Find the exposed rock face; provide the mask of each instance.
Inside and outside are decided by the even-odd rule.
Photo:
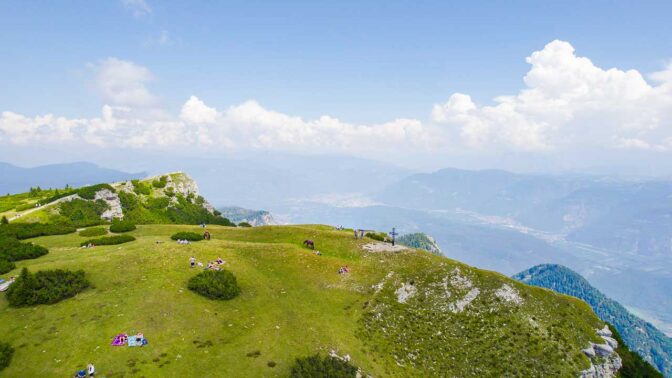
[[[123,219],[123,212],[119,196],[115,193],[107,189],[99,190],[95,195],[94,200],[102,200],[106,202],[109,208],[101,214],[101,218],[108,220],[113,220],[111,219],[116,218]]]
[[[597,334],[600,335],[605,342],[601,344],[592,343],[588,348],[582,350],[583,353],[591,359],[592,363],[590,368],[581,372],[580,378],[606,378],[615,377],[622,365],[622,361],[620,357],[615,351],[618,346],[617,341],[611,337],[612,333],[606,324],[603,329],[597,330]]]
[[[520,296],[517,290],[510,286],[505,284],[497,290],[495,294],[498,298],[502,299],[507,302],[519,305],[523,303],[523,299]]]
[[[404,303],[409,299],[414,296],[417,292],[417,291],[416,287],[411,284],[405,283],[399,288],[394,292],[397,296],[397,301],[400,303]]]

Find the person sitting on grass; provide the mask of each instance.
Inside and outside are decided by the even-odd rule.
[[[95,368],[93,364],[91,363],[89,363],[87,367],[89,375],[89,378],[93,378],[95,375]]]
[[[144,337],[143,333],[139,332],[138,332],[135,337],[136,345],[142,346],[142,341],[144,338]]]
[[[189,261],[190,261],[190,267],[193,268],[194,268],[196,261],[195,263],[195,258],[192,256]]]
[[[217,257],[216,262],[217,264],[221,265],[225,263],[223,259],[221,257]]]

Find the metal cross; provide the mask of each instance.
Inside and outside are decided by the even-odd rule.
[[[392,236],[392,244],[394,247],[395,243],[395,238],[398,234],[395,227],[393,227],[392,232],[389,233],[390,236]]]

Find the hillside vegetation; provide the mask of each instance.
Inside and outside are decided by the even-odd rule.
[[[364,375],[404,377],[579,376],[583,371],[616,370],[621,360],[596,332],[605,326],[584,301],[520,283],[495,272],[484,271],[422,250],[407,248],[388,251],[390,246],[367,237],[355,240],[350,231],[315,225],[292,226],[234,227],[197,194],[196,184],[183,174],[168,174],[144,180],[74,189],[53,201],[0,226],[0,236],[11,246],[1,251],[11,270],[1,278],[22,275],[6,293],[0,295],[0,333],[11,349],[11,361],[0,376],[64,377],[91,361],[96,365],[98,376],[179,377],[240,377],[283,376],[324,369],[351,376],[356,368]],[[134,227],[123,227],[124,232],[90,240],[75,231],[75,225],[105,223],[121,217]],[[110,346],[116,335],[142,332],[148,344],[142,347]],[[172,239],[192,232],[197,243],[183,243]],[[315,250],[303,246],[306,238],[315,242]],[[204,240],[202,222],[212,238]],[[53,223],[29,223],[32,218]],[[608,351],[598,356],[585,351]],[[210,265],[215,271],[202,270]]]
[[[619,303],[609,298],[593,287],[590,283],[577,273],[563,266],[557,265],[539,265],[515,275],[514,278],[531,285],[544,287],[579,298],[587,302],[601,319],[611,323],[631,350],[637,353],[667,376],[672,376],[672,340],[649,323],[633,315]]]
[[[201,230],[193,226],[167,225],[142,225],[128,233],[138,239],[127,244],[80,249],[81,236],[74,233],[31,239],[51,252],[43,257],[17,262],[17,269],[26,267],[32,272],[51,269],[84,270],[92,287],[74,297],[49,306],[10,308],[4,296],[0,296],[0,331],[15,349],[12,363],[0,376],[64,376],[90,360],[96,364],[102,376],[195,376],[241,376],[288,375],[295,359],[334,351],[340,355],[350,354],[354,365],[375,376],[492,376],[496,375],[539,376],[576,376],[590,365],[590,360],[580,351],[591,342],[601,342],[594,331],[603,325],[582,301],[521,284],[496,273],[478,270],[448,259],[417,250],[394,253],[367,253],[360,247],[371,240],[355,240],[349,233],[322,226],[281,226],[246,228],[207,226],[213,237],[210,241],[181,246],[169,239],[175,232]],[[206,263],[220,256],[237,279],[241,291],[237,298],[222,302],[209,300],[187,289],[188,281],[201,270],[189,268],[190,256]],[[108,345],[119,332],[143,332],[150,344],[140,349]],[[307,236],[316,241],[321,257],[300,245]],[[338,275],[340,266],[349,266],[350,273]],[[257,358],[245,355],[259,350]]]

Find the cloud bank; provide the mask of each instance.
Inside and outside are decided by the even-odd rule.
[[[476,104],[468,94],[453,93],[445,103],[434,105],[427,120],[397,119],[375,124],[352,124],[327,115],[309,120],[268,109],[253,100],[219,110],[195,96],[190,97],[177,112],[159,108],[157,97],[148,88],[154,77],[149,69],[133,62],[109,58],[93,66],[96,86],[105,103],[98,118],[68,119],[52,115],[30,116],[4,111],[0,117],[0,144],[30,145],[76,143],[106,147],[139,148],[171,148],[177,146],[190,149],[217,150],[255,149],[286,152],[339,153],[381,158],[416,151],[431,155],[470,153],[519,153],[537,155],[565,154],[593,150],[614,151],[637,150],[661,154],[672,150],[672,64],[646,77],[636,70],[604,69],[593,64],[589,58],[578,56],[570,43],[555,40],[526,58],[531,67],[523,79],[525,86],[517,94],[496,96],[491,104]]]

